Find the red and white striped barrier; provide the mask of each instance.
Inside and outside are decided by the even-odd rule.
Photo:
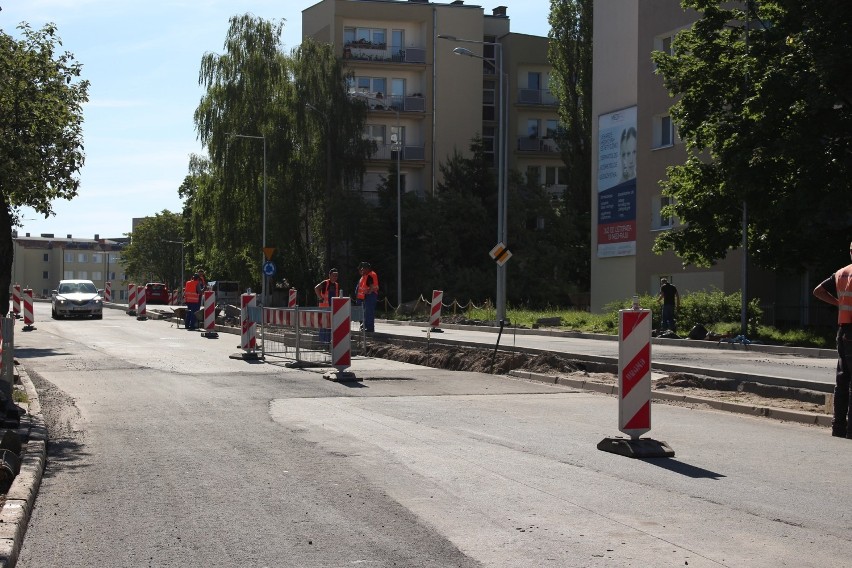
[[[170,291],[169,305],[179,305],[178,302],[179,292],[176,288]]]
[[[23,290],[23,314],[25,327],[24,329],[32,328],[32,324],[34,323],[33,306],[33,290],[28,288]]]
[[[433,331],[439,328],[440,324],[443,296],[443,291],[439,290],[433,290],[432,297],[429,324]]]
[[[351,366],[351,302],[350,298],[345,298],[335,297],[331,299],[332,308],[331,321],[332,340],[331,343],[331,360],[333,365],[339,373],[343,371]]]
[[[241,327],[242,331],[241,338],[241,349],[248,354],[254,354],[257,348],[256,337],[256,324],[248,319],[248,308],[256,306],[256,294],[241,294]]]
[[[22,297],[21,286],[18,284],[14,284],[13,289],[13,313],[15,317],[19,317],[21,310],[21,305]]]
[[[299,326],[302,328],[307,328],[316,329],[329,328],[331,325],[331,314],[327,311],[299,311]]]
[[[294,311],[288,309],[278,308],[268,308],[263,310],[264,323],[265,325],[288,326],[292,326],[294,323]]]
[[[111,281],[106,281],[105,283],[104,294],[104,301],[107,302],[111,302]]]
[[[651,310],[635,309],[637,310],[620,310],[619,315],[619,430],[635,439],[651,429]]]
[[[128,283],[128,314],[135,312],[137,299],[136,297],[137,295],[136,285],[133,283]]]
[[[297,306],[297,290],[293,288],[289,289],[288,307],[292,308]]]
[[[216,306],[215,299],[215,292],[206,289],[203,293],[203,315],[204,313],[203,327],[205,336],[217,336],[215,325],[215,310]]]
[[[137,320],[143,320],[147,319],[147,291],[145,287],[139,286],[137,290],[136,299],[136,310]]]

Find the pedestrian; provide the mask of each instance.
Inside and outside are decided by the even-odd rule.
[[[371,333],[375,331],[374,327],[375,309],[377,303],[379,284],[377,274],[371,268],[370,262],[361,262],[359,265],[359,272],[361,276],[357,288],[356,299],[364,306],[364,321],[362,327],[363,330]]]
[[[850,388],[852,376],[852,263],[834,273],[818,285],[813,291],[813,295],[820,300],[827,303],[838,307],[838,327],[836,341],[838,356],[836,371],[836,383],[834,391],[834,399],[832,429],[832,435],[838,437],[852,438],[852,430],[848,429],[849,422],[852,418],[852,397],[850,397]],[[852,243],[850,243],[850,258],[852,258]]]
[[[187,311],[185,317],[185,328],[189,330],[195,330],[197,326],[196,317],[196,313],[199,309],[200,295],[203,290],[199,274],[195,272],[191,279],[185,283],[184,294],[184,299],[187,307]]]
[[[208,279],[205,272],[203,268],[199,267],[196,269],[196,273],[198,274],[202,292],[207,289],[208,283]]]
[[[314,289],[318,299],[318,307],[330,307],[330,298],[337,297],[340,295],[340,286],[338,282],[338,270],[335,268],[331,268],[328,273],[328,278],[317,284]]]
[[[676,313],[679,309],[679,301],[680,303],[679,293],[676,287],[668,282],[667,278],[661,278],[660,283],[661,284],[660,291],[657,297],[657,301],[662,303],[661,330],[667,330],[676,331]]]

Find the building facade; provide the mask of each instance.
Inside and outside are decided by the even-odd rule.
[[[104,239],[95,234],[93,239],[73,238],[70,234],[63,238],[58,238],[51,234],[45,234],[35,237],[28,233],[23,236],[13,236],[14,254],[12,273],[12,284],[19,284],[24,289],[32,289],[34,297],[49,298],[51,291],[56,289],[60,280],[69,279],[83,279],[92,280],[99,289],[104,289],[106,280],[113,282],[113,297],[118,300],[126,298],[126,290],[117,285],[127,280],[122,267],[119,263],[122,244],[125,239],[119,240]]]
[[[742,290],[745,272],[747,298],[759,298],[768,323],[808,323],[811,307],[810,292],[814,284],[805,276],[781,279],[744,262],[741,249],[733,250],[709,269],[685,265],[672,251],[659,255],[651,250],[658,233],[677,226],[678,220],[660,214],[668,198],[662,195],[660,181],[666,179],[667,166],[684,162],[687,156],[685,147],[678,138],[669,116],[672,101],[653,65],[652,51],[670,50],[673,36],[697,20],[697,13],[682,8],[678,0],[643,0],[639,2],[614,2],[610,0],[596,0],[594,4],[593,89],[593,152],[591,283],[591,310],[600,311],[609,302],[628,299],[634,294],[658,294],[660,277],[667,277],[681,292],[722,290],[726,295]]]
[[[557,128],[558,104],[548,89],[550,69],[547,60],[547,38],[512,33],[506,7],[500,6],[487,15],[481,6],[466,4],[461,0],[443,4],[417,0],[323,0],[303,11],[302,21],[303,37],[331,44],[355,76],[350,84],[350,96],[362,98],[369,108],[365,137],[373,139],[379,148],[370,161],[361,190],[368,201],[376,198],[376,189],[399,160],[402,190],[422,195],[434,193],[440,174],[440,166],[457,151],[467,156],[472,138],[481,135],[487,152],[498,165],[501,93],[506,102],[505,130],[508,167],[528,175],[560,196],[564,188],[564,166],[552,136]],[[458,47],[469,50],[474,57],[459,57],[453,50]],[[547,13],[541,15],[543,30],[547,29]]]

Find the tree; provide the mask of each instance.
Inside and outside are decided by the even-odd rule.
[[[560,117],[562,126],[557,137],[567,174],[567,187],[560,208],[561,224],[567,232],[567,246],[559,254],[567,256],[567,265],[571,267],[570,272],[561,276],[582,291],[588,291],[590,284],[591,212],[592,50],[593,0],[551,0],[549,58],[553,68],[549,86],[560,102]]]
[[[675,198],[667,213],[676,215],[682,224],[658,237],[653,248],[658,252],[672,249],[687,263],[706,267],[740,246],[744,203],[747,208],[749,256],[759,267],[790,272],[835,261],[837,248],[846,246],[852,226],[852,203],[848,200],[852,157],[852,39],[852,3],[842,0],[771,0],[733,3],[704,0],[683,0],[682,6],[697,10],[701,16],[691,28],[680,32],[673,42],[674,54],[656,52],[653,58],[668,90],[677,98],[670,115],[690,155],[684,164],[669,167],[663,193]]]
[[[13,262],[12,228],[20,224],[20,207],[30,207],[47,217],[53,214],[52,200],[59,198],[71,199],[77,195],[79,180],[76,176],[84,164],[82,125],[83,117],[82,106],[88,99],[88,81],[80,80],[81,66],[69,52],[56,53],[62,44],[54,24],[49,24],[37,31],[22,23],[20,39],[16,39],[0,30],[0,291],[0,315],[7,315],[9,308],[8,294]]]
[[[182,241],[182,216],[164,209],[154,216],[146,218],[137,225],[133,232],[127,235],[131,237],[131,242],[123,249],[121,262],[128,277],[141,283],[150,281],[167,283],[171,287],[183,285],[181,271],[183,267],[181,256],[183,250],[181,246],[170,241]]]

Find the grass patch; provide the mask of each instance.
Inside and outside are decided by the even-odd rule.
[[[29,403],[28,397],[26,391],[18,388],[13,388],[13,401],[16,403]]]

